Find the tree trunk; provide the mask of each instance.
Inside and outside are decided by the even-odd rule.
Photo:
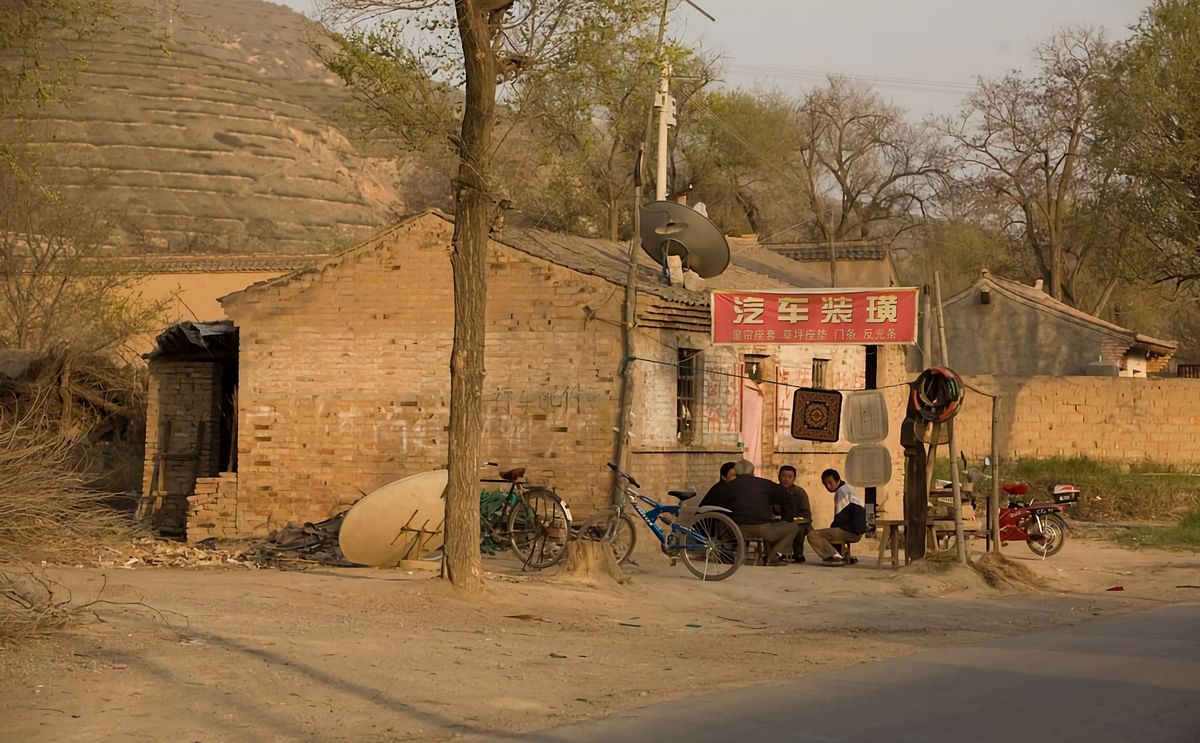
[[[454,329],[450,368],[450,395],[448,457],[449,480],[446,493],[445,536],[443,577],[458,587],[470,590],[482,587],[480,544],[478,478],[482,426],[486,293],[486,254],[492,206],[486,190],[496,94],[496,64],[490,41],[504,11],[488,12],[478,0],[456,0],[455,6],[466,71],[466,93],[461,128],[459,169],[455,181],[455,223],[451,258],[453,274]]]

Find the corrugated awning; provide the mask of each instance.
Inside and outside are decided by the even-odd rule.
[[[238,330],[232,321],[225,321],[198,323],[187,321],[178,323],[169,327],[157,336],[155,349],[143,356],[147,360],[167,358],[211,358],[215,359],[236,357],[238,350]]]

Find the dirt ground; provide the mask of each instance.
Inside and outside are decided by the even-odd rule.
[[[596,586],[554,573],[522,574],[510,558],[484,559],[489,578],[484,596],[466,599],[422,572],[363,569],[274,570],[239,567],[195,569],[54,569],[50,573],[86,601],[105,583],[102,598],[115,602],[143,601],[162,615],[131,605],[101,604],[89,620],[55,637],[5,648],[0,653],[0,715],[8,741],[377,741],[517,738],[529,731],[709,689],[830,671],[843,666],[1141,609],[1167,602],[1200,600],[1200,554],[1124,550],[1098,541],[1074,539],[1054,558],[1040,562],[1022,545],[1009,545],[1004,553],[1045,581],[1043,589],[1012,581],[997,591],[971,569],[933,563],[893,571],[875,569],[874,541],[863,542],[861,564],[836,570],[812,564],[780,568],[746,567],[723,583],[702,583],[658,554],[641,553],[630,584]]]

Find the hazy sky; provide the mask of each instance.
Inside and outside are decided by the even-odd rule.
[[[975,75],[998,75],[1010,69],[1028,68],[1031,47],[1061,25],[1089,24],[1105,27],[1113,38],[1122,38],[1149,2],[1145,0],[697,0],[717,21],[713,24],[686,5],[672,17],[672,28],[725,53],[725,80],[732,85],[769,87],[797,93],[821,80],[826,72],[862,76],[876,84],[881,93],[919,116],[930,112],[947,113],[955,108]],[[314,0],[277,0],[311,15]]]

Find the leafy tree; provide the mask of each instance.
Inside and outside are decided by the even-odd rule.
[[[673,92],[679,104],[679,117],[682,122],[688,101],[713,77],[713,59],[675,45],[660,56],[653,15],[638,14],[624,17],[624,27],[615,25],[593,31],[593,36],[576,43],[571,63],[541,68],[521,82],[521,99],[514,107],[513,115],[529,126],[529,152],[536,160],[535,167],[548,168],[551,176],[543,182],[513,178],[515,199],[545,227],[571,232],[601,234],[614,241],[625,235],[630,221],[636,154],[646,132],[646,112],[650,110],[665,55],[674,71]],[[523,193],[515,189],[519,183],[529,184]],[[530,162],[522,162],[524,172],[530,172]]]
[[[802,180],[794,170],[796,153],[800,150],[802,141],[797,119],[797,104],[780,93],[734,89],[707,93],[693,100],[693,117],[690,125],[681,129],[680,146],[698,199],[706,204],[710,218],[729,233],[752,232],[764,237],[783,230],[797,222],[797,190]]]
[[[454,286],[454,333],[450,367],[449,482],[446,495],[445,577],[454,585],[473,590],[482,585],[479,540],[479,504],[476,483],[482,427],[482,395],[486,293],[486,249],[489,231],[505,199],[494,173],[498,95],[514,95],[514,82],[540,65],[570,64],[578,45],[627,15],[645,11],[647,0],[330,0],[323,4],[328,19],[336,23],[396,23],[388,44],[360,50],[364,35],[353,30],[343,38],[343,58],[355,63],[339,73],[383,116],[382,124],[399,137],[419,126],[436,138],[438,117],[431,126],[410,101],[441,85],[462,87],[459,127],[446,134],[457,162],[457,172],[451,182],[455,203],[455,222],[451,258]],[[400,96],[393,106],[389,96]]]
[[[1130,39],[1119,49],[1100,98],[1099,147],[1119,177],[1114,186],[1116,204],[1141,231],[1151,248],[1149,257],[1143,264],[1146,278],[1194,286],[1200,278],[1200,88],[1197,84],[1197,72],[1200,68],[1200,3],[1196,0],[1157,0],[1143,14]]]

